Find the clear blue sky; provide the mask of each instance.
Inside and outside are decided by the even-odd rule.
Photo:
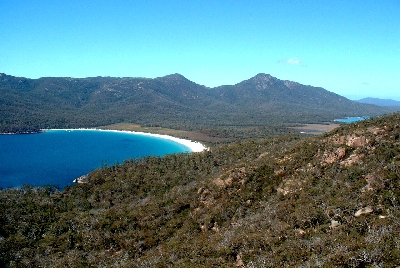
[[[210,87],[237,83],[261,73],[270,74],[280,79],[294,81],[304,84],[323,87],[328,90],[350,98],[373,97],[400,99],[400,0],[394,0],[295,0],[291,1],[279,0],[211,0],[178,0],[150,0],[146,1],[132,0],[68,0],[0,0],[0,72],[12,75],[33,78],[51,76],[74,77],[106,76],[127,77],[158,77],[178,72],[193,81]]]

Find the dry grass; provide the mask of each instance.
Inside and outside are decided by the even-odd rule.
[[[212,137],[200,132],[196,131],[188,131],[171,129],[167,128],[157,127],[143,127],[137,124],[123,123],[119,123],[115,124],[97,127],[103,129],[121,130],[128,131],[132,131],[148,133],[167,135],[201,142],[223,142],[227,139],[216,137]]]
[[[310,134],[321,134],[325,132],[328,132],[338,127],[340,125],[338,124],[305,124],[305,125],[298,127],[292,127],[292,129]]]

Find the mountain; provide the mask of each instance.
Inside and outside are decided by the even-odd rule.
[[[27,186],[17,189],[0,190],[0,267],[11,267],[315,267],[399,267],[400,260],[400,113],[378,117],[353,124],[343,125],[328,133],[318,136],[303,138],[292,136],[273,137],[257,141],[239,142],[211,147],[207,152],[169,155],[164,157],[150,157],[96,170],[92,172],[78,184],[68,187],[62,192],[50,187],[34,188]]]
[[[379,106],[399,107],[400,107],[400,101],[398,101],[390,99],[371,98],[362,98],[364,99],[356,100],[356,101],[360,103],[371,104]]]
[[[292,122],[300,122],[302,117],[307,120],[322,121],[329,121],[333,119],[332,116],[337,118],[345,114],[377,114],[379,108],[369,105],[362,105],[319,87],[308,86],[290,81],[284,81],[267,74],[259,74],[254,77],[232,86],[226,86],[218,87],[213,90],[214,96],[218,96],[226,102],[238,105],[244,107],[252,112],[267,113],[277,117],[290,115]]]
[[[390,108],[357,103],[321,88],[303,85],[289,81],[283,81],[266,74],[259,74],[250,79],[234,85],[209,88],[195,83],[178,74],[151,79],[147,78],[124,78],[106,77],[74,78],[50,77],[35,79],[30,79],[0,74],[0,130],[4,132],[21,132],[46,128],[59,128],[92,127],[121,122],[129,122],[147,126],[160,126],[181,129],[198,129],[213,126],[257,126],[290,123],[303,123],[327,121],[344,116],[377,115],[394,111]]]

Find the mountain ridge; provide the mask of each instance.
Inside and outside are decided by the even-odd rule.
[[[374,98],[368,97],[366,98],[365,98],[357,100],[356,101],[361,103],[372,104],[380,106],[391,106],[393,107],[400,106],[400,101],[397,101],[392,99],[388,99]]]
[[[122,122],[134,123],[147,126],[160,126],[181,129],[197,129],[212,126],[233,125],[237,126],[250,125],[256,126],[329,121],[339,117],[366,115],[373,116],[391,112],[395,109],[354,102],[322,88],[302,85],[296,82],[280,80],[268,74],[260,74],[236,84],[209,88],[191,81],[180,74],[173,74],[155,78],[144,78],[92,77],[88,78],[48,77],[33,79],[0,74],[0,132],[9,132],[30,129],[78,127],[92,127]]]

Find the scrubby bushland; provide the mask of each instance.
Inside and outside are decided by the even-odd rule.
[[[208,152],[144,158],[93,171],[84,183],[69,187],[62,192],[48,187],[36,188],[6,189],[0,192],[0,259],[4,265],[12,267],[77,267],[82,266],[135,267],[276,267],[394,267],[400,264],[400,203],[400,114],[395,114],[341,127],[318,137],[304,138],[286,136],[214,146]]]

